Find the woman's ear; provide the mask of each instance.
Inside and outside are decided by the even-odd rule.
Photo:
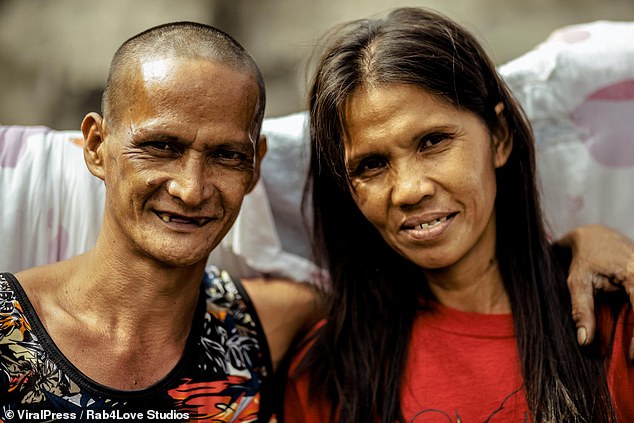
[[[98,113],[90,112],[84,118],[81,127],[84,139],[83,151],[86,164],[90,172],[97,177],[104,180],[103,153],[104,131],[104,122],[102,117]]]
[[[497,116],[498,122],[497,126],[493,132],[492,136],[494,148],[494,164],[495,168],[499,168],[505,165],[511,153],[513,146],[513,139],[506,120],[503,113],[504,109],[504,103],[500,102],[495,107],[495,111]]]

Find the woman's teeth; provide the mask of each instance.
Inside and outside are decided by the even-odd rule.
[[[435,219],[429,222],[423,223],[417,226],[419,227],[419,228],[424,230],[427,229],[434,227],[447,220],[447,216],[441,218]]]

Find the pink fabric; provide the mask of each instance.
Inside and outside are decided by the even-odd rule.
[[[634,112],[634,80],[626,80],[600,87],[589,95],[571,114],[571,118],[578,128],[583,129],[581,138],[592,156],[597,162],[610,167],[634,167],[634,141],[633,134]]]

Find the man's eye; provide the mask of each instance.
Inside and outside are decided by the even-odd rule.
[[[176,153],[180,151],[180,150],[177,146],[170,142],[160,141],[151,141],[143,144],[144,147],[160,152],[167,153]]]
[[[217,150],[219,151],[215,151],[212,155],[213,158],[221,159],[225,160],[240,161],[246,160],[246,156],[244,153],[236,151],[228,150]]]

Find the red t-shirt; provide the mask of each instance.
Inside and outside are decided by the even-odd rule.
[[[511,314],[495,315],[463,312],[440,305],[434,312],[422,312],[415,322],[403,384],[401,405],[406,421],[413,423],[470,423],[494,422],[517,423],[530,421],[520,369]],[[613,351],[608,372],[608,380],[620,420],[626,422],[634,421],[634,368],[627,358],[627,348],[634,328],[632,314],[629,308],[619,315],[613,345]],[[285,401],[285,422],[320,423],[330,421],[330,404],[308,396],[308,378],[306,373],[294,378],[293,372],[305,351],[295,359],[287,386]],[[601,333],[610,335],[612,320],[607,309],[600,312]]]

